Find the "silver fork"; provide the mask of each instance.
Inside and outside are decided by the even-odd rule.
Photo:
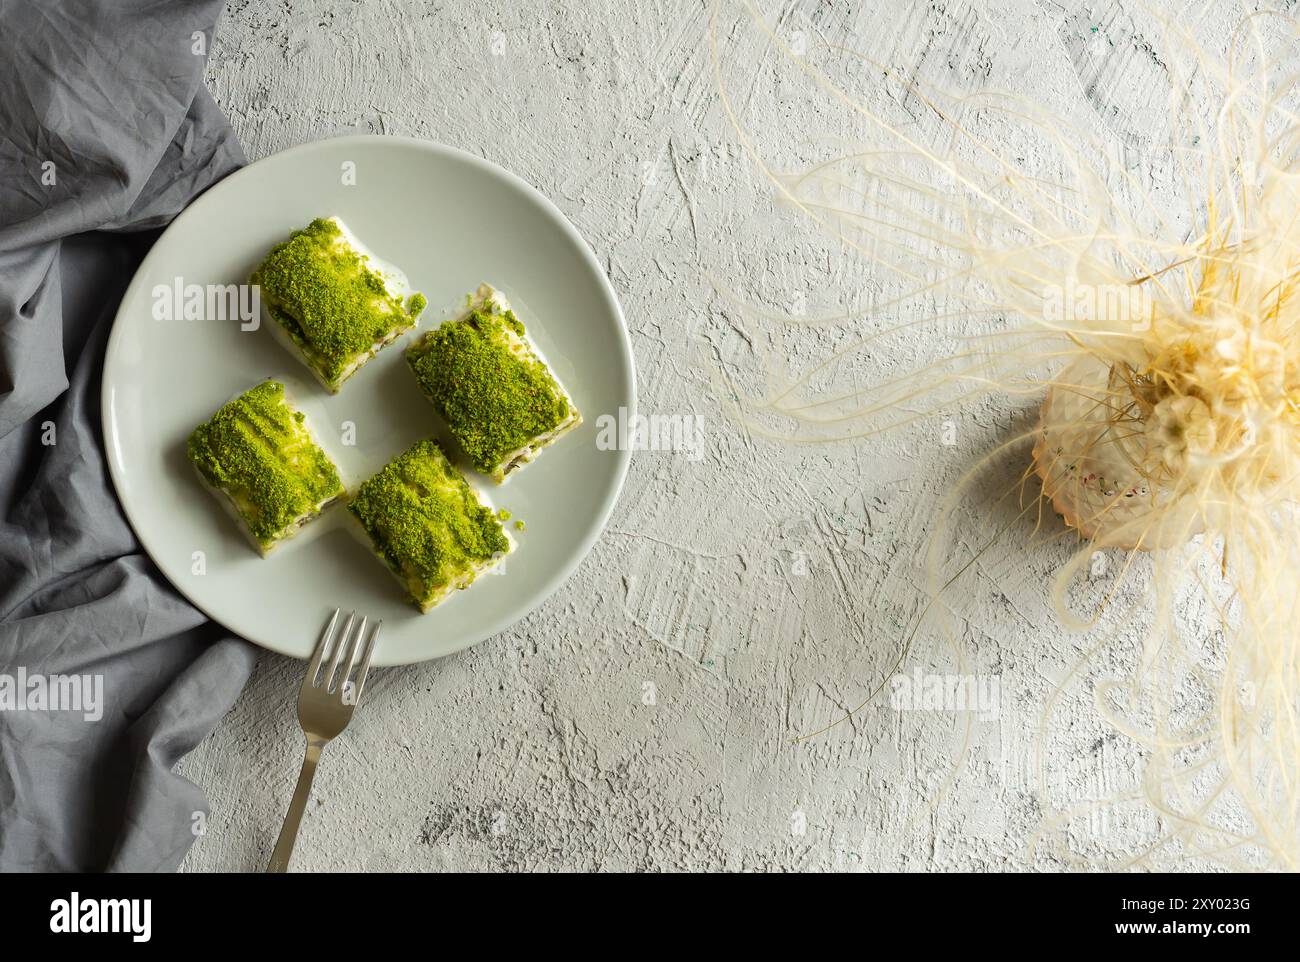
[[[325,745],[344,730],[362,693],[382,621],[377,622],[362,650],[361,643],[366,633],[367,619],[363,617],[356,623],[356,612],[350,612],[342,631],[335,633],[341,609],[336,609],[323,632],[313,656],[299,696],[298,716],[307,741],[306,755],[292,800],[268,867],[267,872],[286,872],[321,752]],[[321,673],[322,665],[333,652],[327,672]],[[354,680],[348,681],[354,667],[357,668]],[[359,650],[361,654],[359,666],[357,658]]]

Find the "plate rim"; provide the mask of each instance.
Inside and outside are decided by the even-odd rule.
[[[225,176],[198,195],[167,224],[138,266],[115,311],[100,368],[101,431],[105,457],[116,500],[140,546],[169,585],[199,611],[230,633],[262,649],[299,660],[309,658],[270,642],[249,638],[232,628],[173,579],[155,557],[155,553],[122,493],[122,481],[114,451],[121,441],[114,424],[109,367],[122,342],[125,325],[121,324],[127,303],[136,297],[167,235],[190,218],[224,188],[268,161],[351,144],[382,142],[452,158],[507,181],[541,205],[574,244],[588,268],[599,280],[599,287],[615,318],[628,380],[627,417],[634,418],[638,400],[635,358],[625,315],[614,288],[588,241],[551,199],[514,172],[480,156],[440,142],[405,135],[352,134],[306,141],[262,157]],[[566,563],[556,568],[538,591],[534,603],[520,615],[491,621],[479,635],[423,657],[382,657],[382,637],[373,662],[374,667],[392,667],[422,663],[459,653],[498,635],[538,610],[568,581],[604,533],[625,484],[632,453],[628,445],[616,450],[617,458],[613,483],[599,507],[591,514],[587,532]]]

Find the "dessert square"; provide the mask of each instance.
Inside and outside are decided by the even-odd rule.
[[[263,556],[319,515],[323,509],[346,494],[336,468],[305,427],[305,416],[287,401],[283,384],[269,379],[222,406],[209,421],[196,427],[187,441],[187,454],[205,485],[222,501]]]
[[[464,313],[432,330],[406,350],[406,358],[420,386],[476,470],[501,483],[510,472],[532,460],[539,451],[582,422],[581,415],[542,358],[502,294],[484,283],[468,300]]]
[[[484,504],[434,440],[420,440],[361,485],[347,508],[365,531],[374,550],[407,591],[409,598],[423,611],[429,611],[455,589],[467,588],[480,573],[493,567],[511,550],[511,541],[494,512]]]
[[[371,255],[337,217],[316,219],[273,248],[249,279],[260,288],[260,299],[274,335],[311,370],[322,384],[333,393],[386,345],[414,326],[427,301],[422,293],[412,292],[403,272]]]

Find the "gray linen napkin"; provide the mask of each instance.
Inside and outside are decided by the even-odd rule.
[[[238,696],[256,660],[251,646],[222,632],[172,590],[138,544],[119,507],[106,468],[100,424],[100,373],[107,334],[122,293],[159,228],[204,189],[245,162],[236,138],[203,85],[204,66],[221,0],[0,0],[0,870],[175,870],[202,826],[205,802],[200,789],[171,770],[213,728]]]

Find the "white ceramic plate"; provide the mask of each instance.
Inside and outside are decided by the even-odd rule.
[[[597,418],[635,410],[634,370],[629,341],[616,297],[586,243],[555,206],[517,177],[483,160],[444,146],[403,138],[362,136],[310,143],[261,160],[217,184],[180,215],[155,244],[126,293],[113,327],[103,371],[103,424],[111,474],[127,516],[148,553],[180,592],[229,630],[276,652],[307,658],[329,613],[336,606],[384,619],[375,664],[405,664],[450,654],[500,632],[541,604],[574,570],[601,532],[626,475],[629,452],[597,448]],[[486,575],[424,616],[405,600],[396,581],[355,532],[351,517],[338,505],[263,560],[210,493],[202,488],[185,455],[186,437],[224,402],[269,376],[282,380],[351,489],[419,437],[444,436],[444,428],[414,382],[401,354],[412,339],[447,317],[484,280],[503,291],[584,416],[584,422],[500,485],[467,470],[471,484],[527,526],[522,532],[509,527],[518,544],[499,575]],[[430,302],[416,331],[390,345],[331,397],[265,328],[243,332],[237,320],[155,320],[156,285],[244,283],[267,249],[316,217],[337,215],[377,256],[400,267]]]

